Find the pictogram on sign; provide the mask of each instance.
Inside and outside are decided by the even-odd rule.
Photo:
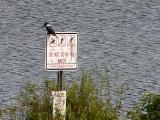
[[[74,32],[68,32],[70,33],[65,32],[61,33],[60,32],[56,32],[56,36],[51,35],[53,34],[49,34],[47,35],[46,44],[46,49],[45,64],[46,70],[76,70],[77,68],[77,53],[78,37],[78,33]]]

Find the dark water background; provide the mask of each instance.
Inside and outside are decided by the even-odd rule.
[[[87,66],[91,70],[95,64],[103,71],[106,66],[109,70],[110,80],[118,79],[118,83],[127,82],[129,89],[126,94],[125,107],[128,107],[133,105],[141,94],[145,92],[160,92],[160,0],[76,0],[4,0],[0,0],[0,105],[7,104],[13,104],[21,86],[26,82],[32,80],[42,84],[46,76],[53,79],[57,77],[55,72],[46,72],[44,68],[44,47],[46,31],[40,28],[45,21],[49,21],[56,31],[62,32],[63,31],[71,31],[79,33],[79,55],[78,59],[79,63],[79,68],[77,72],[65,72],[65,76],[70,81],[69,76],[75,76],[80,75],[82,68]]]

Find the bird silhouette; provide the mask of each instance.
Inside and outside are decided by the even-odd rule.
[[[45,27],[47,31],[47,34],[52,34],[52,35],[57,37],[58,38],[54,30],[48,22],[45,22],[42,27],[42,28]]]
[[[52,38],[52,42],[51,40],[50,44],[55,43],[56,40]]]
[[[75,36],[72,36],[70,39],[69,43],[71,43],[73,40]]]

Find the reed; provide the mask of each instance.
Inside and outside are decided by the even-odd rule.
[[[118,86],[117,90],[119,91],[118,94],[117,101],[116,105],[112,105],[112,96],[110,87],[111,87],[108,75],[108,71],[106,69],[105,72],[101,73],[95,69],[91,72],[83,68],[81,77],[80,77],[76,80],[71,80],[73,81],[71,85],[67,86],[63,85],[66,86],[67,94],[66,118],[66,120],[118,120],[119,118],[119,112],[121,109],[121,104],[123,99],[121,99],[121,95],[125,93],[125,87],[123,86]],[[20,120],[26,118],[24,119],[31,120],[62,120],[63,118],[61,114],[57,112],[55,118],[53,118],[52,114],[53,110],[52,106],[53,104],[52,102],[51,91],[56,90],[57,90],[57,85],[51,80],[46,79],[44,83],[44,85],[43,89],[36,83],[31,81],[26,83],[22,88],[18,97],[18,102],[17,111],[21,114],[20,116]]]

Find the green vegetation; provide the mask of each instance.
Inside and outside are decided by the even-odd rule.
[[[31,82],[27,82],[23,89],[22,90],[18,99],[19,99],[19,108],[21,108],[21,113],[25,112],[24,111],[28,114],[27,115],[28,120],[52,120],[52,100],[50,96],[51,96],[51,90],[55,87],[53,83],[50,81],[46,80],[45,83],[44,91],[41,93],[40,94],[40,89],[36,83]]]
[[[93,73],[89,73],[87,70],[83,70],[81,78],[77,80],[73,80],[72,84],[68,85],[63,85],[67,92],[66,120],[116,120],[120,119],[119,117],[119,113],[122,113],[123,116],[122,106],[123,98],[124,100],[125,93],[128,88],[126,84],[122,83],[114,86],[114,92],[117,92],[116,96],[111,94],[111,84],[108,78],[108,73],[107,69],[102,75],[94,69]],[[52,105],[53,107],[51,91],[54,91],[58,89],[56,83],[50,80],[45,80],[43,89],[39,87],[37,83],[33,82],[27,82],[22,88],[20,93],[18,97],[18,105],[15,107],[8,107],[4,110],[0,110],[0,116],[3,116],[3,112],[9,114],[10,118],[15,119],[15,114],[17,111],[20,115],[19,119],[25,119],[27,116],[27,120],[64,120],[61,114],[57,112],[55,118],[52,117],[53,111]],[[144,94],[136,106],[133,110],[129,112],[131,120],[159,120],[160,116],[160,94]],[[112,102],[112,97],[114,97],[114,105],[110,103]],[[127,120],[125,116],[123,120]]]
[[[103,99],[99,96],[98,91],[98,90],[93,83],[92,78],[91,80],[91,75],[86,72],[88,71],[83,71],[81,80],[80,85],[74,82],[68,91],[67,100],[67,114],[66,119],[69,120],[116,120],[117,118],[117,109],[112,106],[109,99]]]
[[[149,94],[144,94],[139,101],[139,102],[136,107],[132,110],[130,114],[131,116],[131,120],[159,120],[160,118],[160,94],[147,93]]]
[[[1,120],[1,116],[2,117],[6,115],[8,115],[7,118],[7,119],[11,118],[15,116],[16,108],[16,106],[7,106],[5,107],[1,107],[0,109],[0,120]]]
[[[74,79],[71,86],[67,88],[67,105],[66,116],[66,120],[117,120],[118,118],[118,111],[121,109],[117,108],[120,106],[117,106],[113,107],[111,103],[110,93],[106,94],[106,96],[103,95],[106,90],[107,92],[109,85],[109,83],[107,75],[107,70],[100,80],[101,81],[99,85],[97,85],[101,87],[97,89],[97,87],[94,83],[93,77],[91,73],[87,73],[89,72],[87,70],[83,70],[82,76],[79,84]],[[57,113],[55,118],[53,119],[52,118],[52,104],[51,91],[56,90],[57,90],[57,86],[53,83],[53,81],[46,80],[45,82],[44,91],[39,93],[40,89],[36,83],[30,82],[26,83],[22,90],[21,91],[19,98],[18,98],[22,114],[25,110],[26,111],[28,120],[62,120],[62,116],[58,113]],[[106,83],[106,85],[103,84]]]

